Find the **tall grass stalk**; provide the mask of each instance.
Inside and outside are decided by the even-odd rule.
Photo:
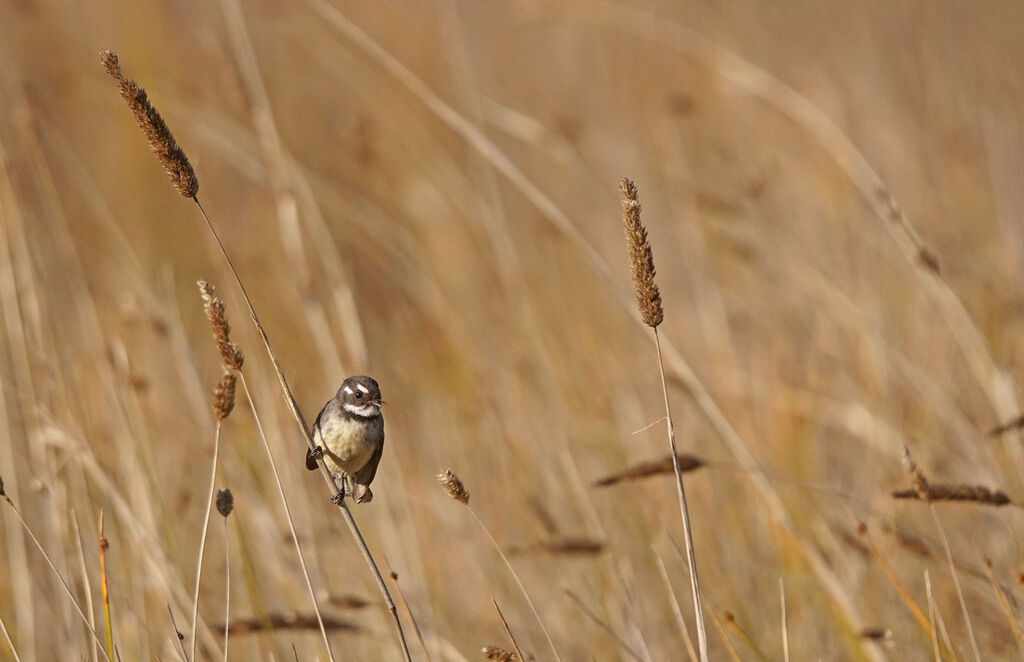
[[[315,443],[266,333],[240,277],[211,219],[198,198],[199,182],[187,157],[177,144],[165,122],[150,102],[144,90],[134,81],[123,76],[116,53],[108,50],[101,53],[101,60],[110,75],[118,84],[121,93],[154,154],[163,166],[174,187],[182,196],[192,199],[201,213],[242,295],[251,318],[272,363],[290,411],[310,449],[315,448]],[[340,508],[347,525],[372,572],[394,622],[404,657],[409,662],[411,658],[399,616],[382,575],[346,503],[342,501]],[[312,587],[287,505],[285,510],[309,589],[312,595]],[[336,487],[325,464],[321,463],[321,473],[333,496]],[[329,656],[333,659],[314,595],[314,606]],[[276,466],[271,465],[282,496],[284,496]],[[242,383],[252,407],[252,401],[243,376]],[[264,435],[264,442],[269,454],[269,448]]]
[[[697,628],[698,648],[701,662],[708,662],[707,640],[701,603],[700,588],[689,513],[679,460],[661,344],[658,326],[665,320],[660,293],[655,281],[656,272],[651,247],[642,221],[636,186],[630,179],[623,179],[619,185],[623,196],[623,217],[634,291],[642,321],[652,329],[654,335],[666,417],[668,440],[671,454],[684,533],[684,538]]]

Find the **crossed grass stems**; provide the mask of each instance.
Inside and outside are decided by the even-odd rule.
[[[626,178],[620,185],[623,197],[623,215],[634,292],[641,321],[653,330],[666,412],[665,420],[682,521],[697,631],[699,655],[702,662],[707,661],[707,643],[697,569],[688,510],[667,388],[659,328],[664,317],[651,248],[640,214],[636,185]],[[310,431],[247,292],[213,223],[198,198],[199,182],[187,157],[141,87],[122,73],[116,53],[104,50],[101,59],[108,72],[117,83],[123,98],[175,189],[197,205],[245,301],[248,311],[273,366],[288,407],[310,449],[315,447]],[[215,393],[214,410],[217,417],[214,461],[197,571],[190,646],[193,660],[196,654],[195,631],[203,549],[211,510],[221,422],[232,409],[236,382],[240,381],[254,416],[256,411],[242,372],[242,354],[228,339],[228,327],[222,304],[213,295],[212,287],[200,282],[205,309],[224,364],[225,373]],[[376,581],[394,622],[405,660],[411,658],[397,610],[377,565],[346,503],[342,502],[340,510]],[[330,659],[334,658],[274,461],[257,415],[257,422],[271,464],[327,652]],[[500,553],[519,584],[557,659],[561,658],[514,569],[498,546]],[[992,494],[981,490],[965,495],[961,489],[959,499],[995,505]],[[329,471],[321,464],[321,473],[332,495],[336,488]],[[914,492],[923,502],[942,499],[918,487]],[[977,644],[964,607],[973,653],[978,657]],[[465,501],[454,494],[442,473],[442,480],[450,495],[468,505],[468,493]],[[219,306],[220,322],[215,306],[211,313],[211,301]],[[1006,498],[997,490],[996,497]]]
[[[316,448],[310,431],[243,283],[212,221],[198,198],[199,181],[190,162],[143,88],[123,74],[117,54],[108,50],[101,53],[101,62],[118,85],[121,95],[176,190],[197,205],[239,289],[273,366],[290,411],[310,449]],[[700,604],[698,579],[689,516],[678,456],[657,327],[664,319],[659,290],[654,282],[655,272],[652,251],[641,219],[636,186],[627,178],[622,183],[624,221],[634,287],[642,320],[654,333],[662,382],[670,447],[684,528],[701,662],[707,661],[706,636]],[[243,355],[229,339],[230,329],[222,302],[213,295],[213,287],[201,280],[199,286],[206,314],[221,356],[225,372],[215,392],[213,406],[217,421],[214,444],[214,458],[197,568],[190,645],[192,660],[196,654],[196,625],[203,553],[213,501],[221,423],[233,408],[236,383],[239,379],[255,416],[256,412],[242,371]],[[341,512],[376,581],[395,624],[405,659],[412,660],[396,608],[378,567],[346,503],[341,501]],[[327,652],[333,662],[333,655],[274,460],[258,419],[258,424],[271,464]],[[561,659],[532,601],[507,558],[477,515],[477,519],[505,561],[520,587],[541,627],[556,659]],[[468,505],[468,496],[458,479],[450,471],[442,475],[442,482],[453,497]],[[333,495],[335,483],[324,463],[320,463],[321,472]],[[452,484],[458,484],[460,489],[453,491]]]

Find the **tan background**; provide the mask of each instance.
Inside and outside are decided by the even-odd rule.
[[[98,516],[104,512],[116,642],[124,659],[175,659],[167,603],[186,630],[214,436],[208,401],[219,371],[193,282],[204,276],[220,287],[247,359],[246,370],[326,612],[364,628],[330,635],[338,659],[398,659],[394,636],[374,585],[320,481],[302,468],[303,448],[237,293],[194,205],[172,190],[99,63],[100,48],[117,49],[126,73],[145,86],[197,169],[201,199],[218,226],[310,419],[347,374],[368,372],[383,385],[388,439],[371,504],[355,511],[375,553],[396,569],[434,660],[480,659],[481,645],[508,645],[490,602],[497,598],[524,647],[546,660],[551,654],[515,583],[469,512],[445,496],[433,476],[449,465],[464,479],[482,520],[507,551],[573,535],[604,542],[600,555],[516,554],[512,559],[566,660],[615,659],[629,655],[565,594],[571,590],[643,659],[681,659],[685,654],[659,558],[692,629],[686,570],[672,547],[683,535],[670,478],[595,490],[590,481],[668,450],[661,425],[633,435],[663,415],[653,343],[632,312],[616,185],[622,175],[638,182],[665,302],[664,338],[677,352],[669,377],[680,447],[710,462],[687,480],[714,660],[731,659],[724,635],[742,659],[782,659],[778,579],[784,577],[793,659],[932,659],[931,642],[881,568],[885,561],[926,615],[925,570],[959,660],[971,658],[966,629],[934,521],[921,503],[894,502],[888,493],[911,483],[898,462],[903,441],[933,482],[983,484],[1023,499],[1018,436],[986,438],[988,428],[1017,414],[1022,355],[1024,6],[1015,2],[411,2],[225,2],[0,3],[0,290],[2,309],[0,467],[7,489],[81,600],[86,592],[71,519],[81,524],[87,584],[99,609]],[[233,488],[237,506],[230,523],[233,619],[312,611],[252,414],[242,400],[225,426],[218,486]],[[979,646],[987,659],[1012,659],[1021,649],[979,560],[985,554],[1016,615],[1022,557],[1020,510],[939,505]],[[0,614],[24,660],[91,657],[81,621],[7,507],[0,542]],[[315,659],[324,648],[313,630],[232,637],[233,659]],[[224,529],[214,514],[199,611],[209,624],[223,621]],[[846,619],[808,558],[834,576],[857,621]],[[710,398],[700,407],[678,374],[683,357]],[[861,626],[892,631],[885,644],[864,643]],[[358,611],[328,601],[348,594],[370,602]],[[737,449],[738,442],[764,471],[768,487]],[[709,614],[736,618],[716,631]],[[877,554],[855,530],[864,521]]]

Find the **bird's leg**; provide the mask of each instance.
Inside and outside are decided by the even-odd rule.
[[[346,495],[346,476],[342,475],[341,476],[333,474],[332,475],[333,480],[338,491],[331,497],[331,503],[340,506],[344,500]]]

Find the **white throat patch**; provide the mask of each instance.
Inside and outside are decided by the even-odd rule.
[[[343,408],[344,410],[352,414],[363,417],[371,417],[380,415],[380,409],[374,404],[357,405],[349,403],[344,403]]]

